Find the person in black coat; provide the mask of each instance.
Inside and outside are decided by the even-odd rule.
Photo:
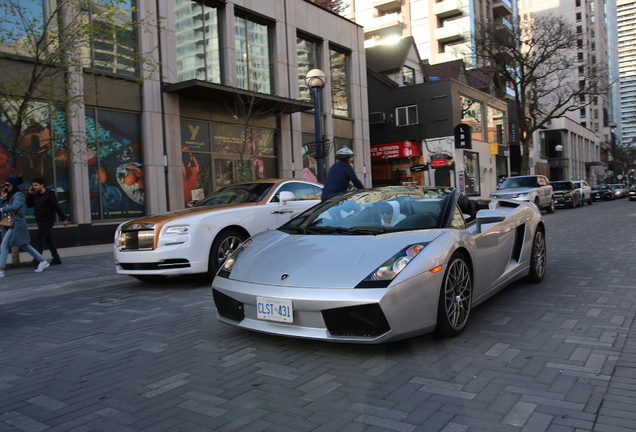
[[[363,189],[364,187],[360,180],[357,177],[351,165],[354,155],[353,151],[345,146],[335,153],[335,157],[339,161],[331,166],[325,183],[321,197],[322,201],[326,200],[332,197],[347,191],[350,181],[358,189]]]
[[[38,227],[38,231],[36,243],[36,250],[41,254],[44,249],[45,242],[52,255],[51,265],[56,265],[63,264],[51,235],[51,231],[56,221],[56,212],[65,227],[68,225],[68,221],[60,206],[55,193],[51,190],[45,188],[43,178],[37,178],[32,180],[26,200],[27,207],[34,208],[35,217]]]

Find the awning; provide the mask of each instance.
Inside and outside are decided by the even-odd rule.
[[[184,98],[209,102],[214,102],[222,104],[234,104],[238,101],[248,105],[253,102],[255,110],[264,111],[276,111],[290,113],[311,110],[313,109],[313,103],[266,94],[258,93],[199,80],[190,80],[178,83],[165,85],[163,89],[166,93],[176,94]]]
[[[420,150],[417,144],[412,141],[398,141],[400,142],[395,142],[383,144],[379,144],[371,145],[371,160],[380,160],[396,158],[415,157],[421,156]]]

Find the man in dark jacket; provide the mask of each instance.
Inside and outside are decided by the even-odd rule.
[[[335,157],[339,161],[331,166],[325,183],[321,197],[323,201],[346,191],[350,181],[358,189],[364,189],[363,185],[357,177],[351,165],[354,155],[353,151],[345,146],[335,153]]]
[[[37,178],[32,180],[32,185],[29,190],[26,200],[27,207],[34,208],[35,217],[38,227],[38,231],[36,243],[36,250],[42,255],[45,241],[52,255],[51,265],[57,265],[62,264],[60,257],[51,235],[51,231],[56,221],[55,214],[56,212],[65,227],[69,224],[60,206],[55,193],[51,190],[45,188],[43,178]]]

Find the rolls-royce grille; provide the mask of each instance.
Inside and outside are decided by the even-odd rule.
[[[121,231],[119,237],[119,246],[120,250],[153,250],[154,246],[154,230],[149,230]]]
[[[213,290],[213,296],[216,307],[219,314],[220,315],[225,318],[233,321],[240,322],[245,318],[244,309],[244,304],[216,290]]]
[[[377,337],[390,331],[390,327],[382,310],[379,304],[369,304],[363,305],[323,310],[322,315],[328,331],[335,336]]]

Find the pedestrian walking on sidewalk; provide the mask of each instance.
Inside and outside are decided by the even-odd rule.
[[[30,237],[24,214],[25,195],[19,190],[19,186],[22,182],[21,178],[12,177],[5,179],[5,185],[0,195],[0,211],[2,215],[9,213],[14,215],[14,224],[13,228],[2,227],[2,241],[0,245],[0,277],[5,277],[4,271],[11,246],[19,246],[22,250],[27,252],[31,255],[39,262],[35,272],[40,272],[50,265],[39,252],[30,245]]]
[[[42,255],[45,242],[52,255],[51,265],[56,265],[63,264],[52,238],[51,232],[56,220],[56,212],[64,226],[68,226],[68,221],[63,211],[60,206],[55,193],[51,190],[45,188],[45,182],[43,178],[34,178],[31,183],[26,200],[27,207],[34,208],[34,214],[38,227],[38,231],[35,248]]]

